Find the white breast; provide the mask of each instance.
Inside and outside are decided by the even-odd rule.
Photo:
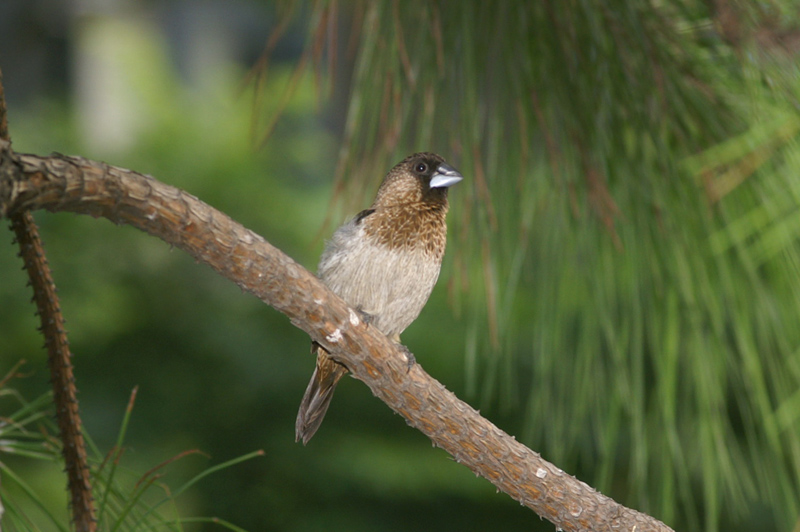
[[[373,325],[389,336],[399,335],[417,317],[427,301],[439,275],[441,261],[434,258],[422,248],[406,248],[399,250],[371,242],[365,235],[363,227],[351,221],[337,230],[323,252],[318,269],[319,276],[329,287],[349,304],[373,316]]]

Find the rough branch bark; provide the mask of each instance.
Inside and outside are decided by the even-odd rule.
[[[313,275],[256,234],[187,193],[142,174],[77,157],[21,155],[13,153],[7,143],[0,142],[0,217],[26,210],[68,211],[106,218],[118,224],[129,224],[177,246],[289,317],[294,325],[305,331],[370,388],[374,394],[462,464],[491,481],[497,487],[565,531],[667,531],[671,529],[653,518],[622,506],[549,463],[484,418],[416,365],[409,372],[402,351],[378,331],[361,322],[356,313]]]

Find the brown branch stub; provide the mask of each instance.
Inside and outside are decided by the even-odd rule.
[[[8,128],[7,113],[2,70],[0,70],[0,140],[10,141],[10,138]]]
[[[484,418],[416,365],[408,372],[404,353],[381,333],[363,323],[355,312],[303,267],[251,231],[187,193],[131,171],[75,157],[20,155],[4,152],[11,162],[0,159],[0,213],[42,208],[52,211],[69,211],[105,217],[117,223],[127,223],[156,236],[185,251],[288,316],[293,324],[305,331],[369,387],[373,393],[462,464],[491,481],[497,487],[564,530],[577,531],[670,531],[669,527],[651,517],[622,506],[549,463]]]

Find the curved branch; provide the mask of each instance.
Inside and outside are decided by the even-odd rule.
[[[362,322],[357,314],[308,271],[262,238],[188,193],[132,171],[76,157],[57,155],[48,157],[14,154],[8,145],[0,142],[0,217],[31,208],[82,213],[137,227],[183,250],[289,317],[292,323],[326,348],[335,359],[343,364],[379,398],[459,462],[492,482],[495,486],[563,530],[667,531],[672,529],[653,518],[619,504],[557,468],[489,422],[416,365],[409,371],[402,350],[378,331]]]

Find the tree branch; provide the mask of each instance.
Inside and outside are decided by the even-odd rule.
[[[57,422],[61,439],[73,520],[76,532],[95,532],[97,525],[86,448],[83,436],[72,362],[72,354],[70,350],[56,289],[37,228],[30,213],[22,211],[11,216],[11,223],[32,288],[47,352]]]
[[[118,224],[130,224],[181,249],[289,317],[292,323],[309,334],[372,390],[374,394],[463,465],[492,482],[498,488],[563,530],[621,531],[667,531],[671,529],[653,518],[622,506],[549,463],[484,418],[422,370],[418,363],[408,371],[405,357],[400,348],[375,329],[360,321],[359,316],[312,274],[256,234],[187,193],[136,172],[80,158],[57,155],[45,157],[12,153],[8,144],[0,142],[0,217],[26,210],[45,209],[52,212],[67,211],[107,218]]]
[[[70,496],[70,505],[76,532],[95,532],[97,525],[88,462],[82,428],[70,350],[58,296],[37,226],[30,212],[21,211],[10,215],[11,228],[15,233],[24,267],[29,277],[41,325],[40,329],[45,339],[57,422],[60,434]],[[2,75],[0,70],[0,141],[10,150],[10,138],[8,129],[7,112]]]

